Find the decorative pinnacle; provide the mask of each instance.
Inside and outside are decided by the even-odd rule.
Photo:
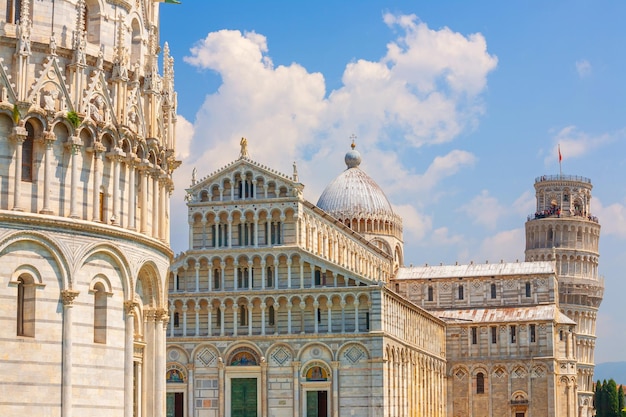
[[[355,141],[357,137],[355,134],[352,134],[350,137],[351,140],[352,138],[351,148],[354,150],[356,146]]]

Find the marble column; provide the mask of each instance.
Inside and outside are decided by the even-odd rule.
[[[140,232],[145,234],[147,233],[148,201],[148,172],[149,166],[148,161],[144,159],[139,167],[140,177],[141,196],[140,197],[141,204],[140,219]]]
[[[157,315],[155,334],[155,377],[156,381],[155,386],[155,402],[156,404],[154,417],[165,417],[166,400],[165,395],[165,376],[166,372],[165,365],[165,340],[164,333],[168,320],[168,318],[166,310],[160,310]]]
[[[80,175],[79,177],[78,154],[82,146],[82,143],[78,137],[73,136],[68,139],[66,146],[70,149],[71,157],[70,195],[70,218],[78,218],[80,217],[78,209],[78,190],[80,189],[79,185]]]
[[[292,260],[289,258],[287,261],[287,288],[291,288],[292,284],[291,272]]]
[[[332,361],[331,366],[333,375],[332,386],[332,417],[339,417],[339,410],[338,406],[339,401],[338,386],[339,386],[338,373],[340,362],[336,361]]]
[[[14,182],[14,202],[13,211],[23,211],[21,204],[21,188],[22,166],[22,158],[23,144],[27,137],[27,130],[23,127],[17,126],[13,128],[11,136],[16,143],[16,148]]]
[[[187,416],[195,416],[195,405],[194,374],[194,364],[187,364],[186,366],[188,375],[187,388],[187,407],[188,411]]]
[[[267,371],[268,365],[264,357],[263,359],[262,357],[260,367],[261,365],[261,417],[268,417],[268,398],[267,375]]]
[[[293,369],[292,368],[293,375],[292,373],[293,389],[293,400],[294,398],[293,407],[293,417],[300,417],[300,382],[299,373],[301,362],[297,361],[292,361],[292,365]]]
[[[44,174],[43,206],[39,213],[44,214],[51,214],[53,213],[50,207],[50,191],[52,178],[53,150],[53,145],[56,139],[54,133],[48,131],[44,133],[42,140],[43,145],[45,149]]]
[[[327,313],[328,329],[328,333],[332,333],[332,303],[329,299],[328,301],[327,304]]]
[[[154,239],[159,237],[159,231],[158,227],[159,223],[159,179],[160,169],[156,166],[152,171],[152,231],[151,235]]]
[[[220,307],[220,336],[224,336],[225,334],[225,316],[226,306],[225,304],[221,304]]]
[[[132,301],[127,301],[124,303],[125,315],[125,336],[124,359],[124,417],[133,417],[134,393],[134,329],[135,311],[136,303]]]
[[[93,183],[92,206],[92,221],[98,222],[102,221],[106,223],[106,219],[101,219],[100,215],[101,211],[100,191],[102,183],[102,156],[106,148],[99,142],[94,142],[92,149],[94,154],[94,158],[93,162],[94,166]]]
[[[62,382],[61,403],[62,407],[61,414],[62,417],[71,417],[73,401],[72,392],[72,346],[73,342],[72,337],[72,328],[73,324],[72,313],[74,299],[79,295],[78,291],[68,289],[61,292],[63,305],[62,354]]]
[[[136,230],[136,211],[137,201],[136,192],[137,188],[135,184],[136,182],[135,176],[136,174],[136,163],[139,161],[134,153],[130,153],[127,157],[127,164],[129,172],[128,181],[129,188],[128,211],[128,218],[127,227],[131,230]]]

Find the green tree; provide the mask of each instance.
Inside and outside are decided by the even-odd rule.
[[[617,385],[613,379],[610,379],[606,385],[607,411],[606,417],[620,417],[620,414]]]
[[[626,413],[624,409],[625,406],[624,401],[624,394],[623,385],[620,385],[618,389],[618,405],[620,412],[620,416],[622,417],[626,416]]]
[[[596,383],[595,390],[594,403],[596,410],[596,417],[606,417],[606,410],[605,401],[604,388],[603,390],[604,385],[599,379]]]

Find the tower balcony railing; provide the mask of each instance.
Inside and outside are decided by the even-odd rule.
[[[588,220],[595,223],[600,223],[597,217],[590,214],[585,215],[584,213],[576,211],[572,212],[567,211],[555,210],[549,209],[551,210],[538,211],[533,214],[527,216],[527,221],[544,219],[549,218],[579,218]]]
[[[591,185],[591,179],[582,176],[568,175],[560,175],[546,175],[540,176],[535,178],[535,183],[538,183],[546,181],[572,181],[583,182]]]

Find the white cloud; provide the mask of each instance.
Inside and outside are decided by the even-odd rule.
[[[410,205],[400,205],[398,206],[394,205],[393,209],[403,220],[403,232],[405,240],[411,240],[416,242],[424,238],[427,232],[431,231],[432,225],[432,218],[422,213],[419,213],[415,207]]]
[[[476,196],[467,204],[460,207],[459,210],[467,214],[470,219],[473,223],[482,225],[490,229],[495,229],[499,218],[505,214],[506,212],[505,208],[499,204],[497,198],[490,196],[488,190],[483,190],[480,194]]]
[[[481,244],[476,255],[480,257],[479,259],[489,260],[491,262],[500,262],[500,260],[507,262],[523,261],[525,234],[523,228],[509,230],[500,232],[495,235],[485,238]],[[520,258],[520,253],[523,256]]]
[[[433,243],[437,245],[444,246],[455,245],[463,242],[464,238],[461,234],[454,235],[450,235],[450,230],[446,227],[441,227],[434,230],[431,238]]]
[[[558,163],[559,147],[563,160],[586,156],[593,150],[611,142],[619,138],[623,138],[626,132],[623,130],[611,133],[605,133],[594,135],[581,131],[575,126],[571,125],[563,128],[554,135],[553,140],[554,145],[546,157],[544,161],[546,165],[551,164],[556,160]]]
[[[421,211],[428,192],[433,192],[440,181],[475,163],[475,157],[470,152],[455,150],[434,159],[423,174],[415,171],[415,166],[407,154],[420,146],[452,141],[460,132],[473,128],[483,111],[480,95],[485,89],[487,76],[497,66],[497,58],[487,52],[485,39],[479,33],[467,36],[448,29],[434,30],[412,16],[385,14],[384,21],[398,30],[398,37],[387,44],[387,53],[378,61],[356,60],[346,65],[340,88],[327,93],[323,74],[309,72],[299,64],[275,65],[269,54],[267,39],[261,34],[228,30],[210,33],[193,47],[184,61],[203,70],[215,71],[223,81],[217,91],[208,93],[193,123],[193,128],[185,128],[183,133],[194,132],[187,152],[181,152],[185,167],[197,166],[199,178],[237,158],[240,137],[247,137],[251,159],[290,174],[292,162],[297,161],[301,180],[307,185],[305,196],[314,201],[327,183],[344,169],[341,157],[348,148],[350,134],[356,133],[358,148],[364,156],[363,168],[381,184],[392,200],[416,207],[409,216]],[[423,236],[430,223],[427,217],[417,216],[406,220],[411,238]],[[180,168],[181,174],[189,180],[191,168]],[[422,193],[407,194],[409,185],[414,191],[416,185]]]
[[[616,202],[605,207],[597,197],[593,199],[592,214],[598,218],[602,225],[602,235],[606,235],[608,236],[612,235],[622,239],[626,238],[626,204]]]
[[[592,71],[592,67],[591,63],[587,60],[584,59],[576,61],[575,66],[576,66],[576,70],[580,78],[585,78],[591,75]]]
[[[520,216],[526,216],[531,214],[535,212],[536,208],[536,196],[530,191],[526,191],[516,199],[511,208],[511,211]]]
[[[194,135],[194,125],[187,120],[181,115],[177,115],[176,128],[176,158],[179,160],[185,160],[189,157],[190,153],[190,148],[192,139]]]

